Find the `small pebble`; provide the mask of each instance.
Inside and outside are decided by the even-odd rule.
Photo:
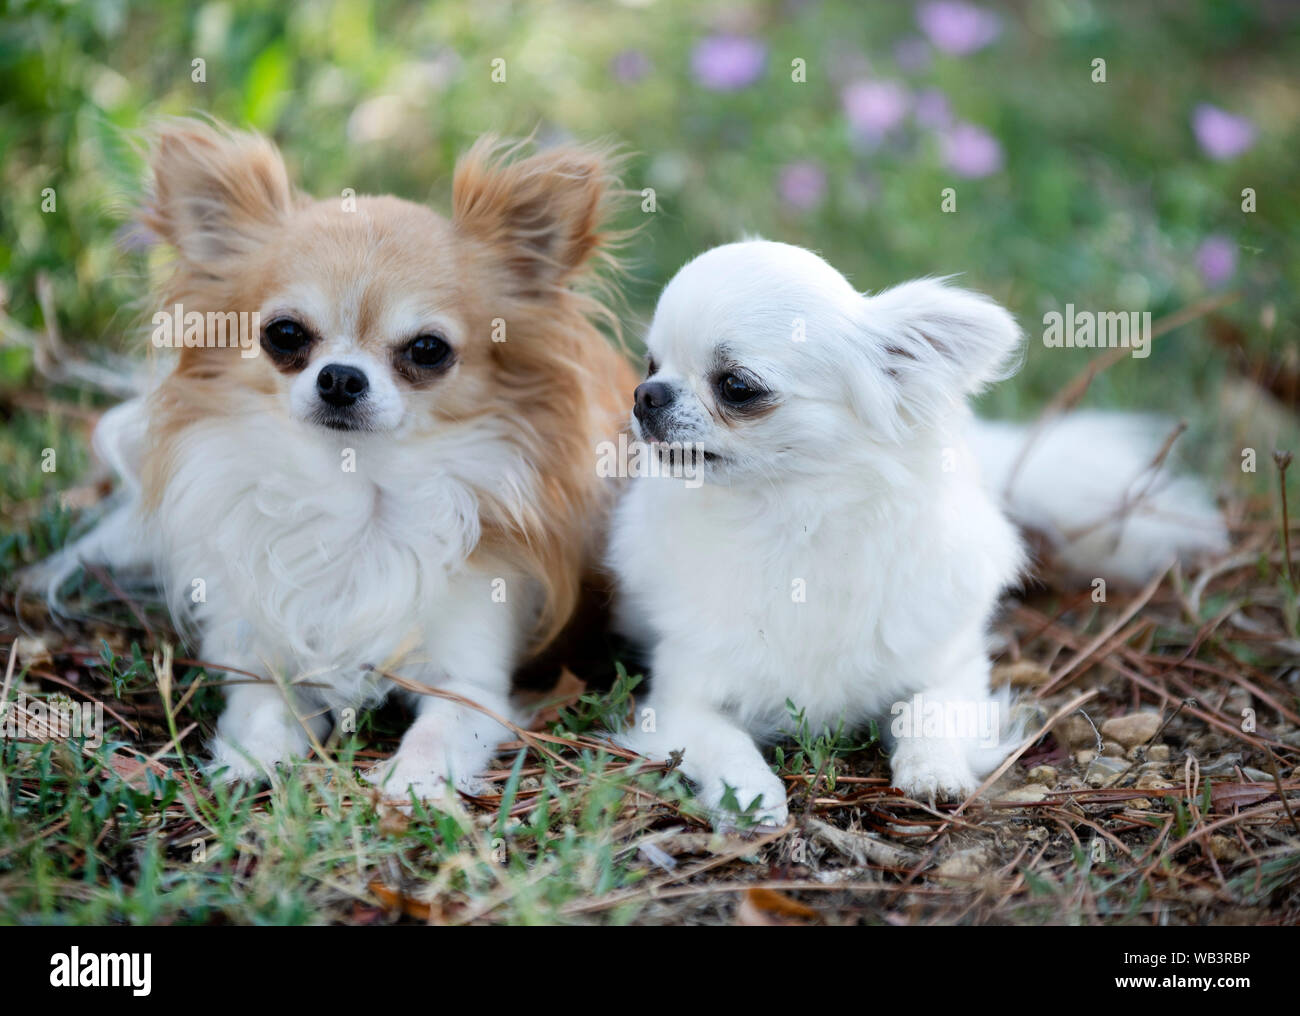
[[[1105,721],[1100,728],[1103,737],[1117,742],[1126,748],[1130,748],[1150,740],[1161,727],[1161,715],[1155,712],[1138,712],[1122,716],[1114,717]]]
[[[1057,779],[1058,775],[1056,768],[1050,765],[1043,764],[1035,766],[1028,771],[1027,776],[1030,783],[1040,783],[1050,786],[1054,785]]]
[[[1152,790],[1169,789],[1177,785],[1157,772],[1146,771],[1141,773],[1135,783],[1135,788],[1139,790]]]
[[[1049,791],[1048,787],[1038,783],[1031,783],[1022,787],[1014,789],[1002,795],[1001,799],[1006,802],[1017,803],[1034,803],[1044,800]]]
[[[1102,755],[1094,758],[1089,765],[1085,778],[1086,782],[1095,788],[1108,786],[1116,781],[1123,772],[1127,770],[1128,764],[1123,759]]]
[[[1053,732],[1057,738],[1068,746],[1077,748],[1082,747],[1095,748],[1097,741],[1097,736],[1092,725],[1087,718],[1076,712],[1064,717],[1054,725]]]

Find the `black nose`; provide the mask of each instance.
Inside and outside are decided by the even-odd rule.
[[[364,372],[352,366],[333,363],[321,368],[317,378],[317,389],[322,400],[332,406],[340,408],[348,407],[360,399],[368,389],[368,380]]]
[[[638,385],[634,392],[635,402],[634,412],[638,418],[643,420],[646,416],[671,405],[674,399],[674,391],[671,386],[663,382],[653,381],[646,381]]]

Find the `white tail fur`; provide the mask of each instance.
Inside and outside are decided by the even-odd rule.
[[[147,434],[147,399],[140,395],[105,412],[94,429],[93,445],[96,458],[111,469],[119,483],[110,508],[87,533],[49,558],[24,572],[23,583],[25,587],[43,587],[47,601],[55,613],[61,613],[60,588],[85,563],[106,565],[118,572],[146,568],[152,564],[154,552],[149,530],[139,511],[141,462]]]
[[[971,445],[980,463],[987,487],[999,497],[1006,513],[1021,526],[1041,533],[1049,540],[1059,563],[1074,578],[1102,578],[1130,585],[1143,583],[1175,559],[1187,562],[1228,548],[1226,522],[1199,481],[1175,475],[1157,459],[1172,428],[1156,418],[1119,413],[1080,411],[1051,420],[1035,434],[1033,426],[979,420],[971,433]]]

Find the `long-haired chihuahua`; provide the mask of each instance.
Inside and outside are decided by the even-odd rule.
[[[476,143],[455,169],[451,216],[390,196],[311,200],[295,190],[277,149],[261,137],[183,120],[160,131],[152,155],[152,188],[143,223],[175,251],[174,267],[157,303],[174,345],[166,376],[153,391],[106,413],[95,435],[96,448],[124,479],[121,503],[53,564],[52,592],[80,561],[145,568],[162,587],[176,621],[195,634],[204,660],[229,671],[230,681],[212,749],[216,766],[235,778],[256,776],[303,754],[343,711],[375,705],[393,686],[383,673],[453,694],[509,719],[512,670],[553,639],[573,612],[584,572],[596,559],[610,494],[591,466],[595,444],[616,434],[636,377],[597,325],[611,314],[586,281],[608,249],[603,225],[611,193],[610,160],[596,149],[570,145],[526,156],[489,138]],[[507,731],[487,714],[449,697],[416,694],[414,720],[393,757],[371,774],[395,797],[438,798],[449,784],[469,788]],[[242,346],[219,333],[245,313],[258,323],[255,340]]]
[[[967,407],[968,398],[1007,373],[1023,341],[1012,315],[987,298],[932,279],[864,295],[813,252],[777,242],[748,241],[715,248],[687,264],[664,289],[648,334],[648,376],[635,392],[633,431],[665,455],[692,455],[704,482],[686,483],[670,472],[635,477],[615,514],[610,560],[619,577],[621,623],[648,647],[651,690],[626,741],[653,758],[679,757],[709,809],[753,806],[760,821],[785,821],[786,790],[757,747],[792,725],[786,702],[793,702],[813,732],[878,722],[889,741],[893,779],[906,793],[930,799],[968,794],[1008,750],[1007,704],[990,693],[989,625],[1000,595],[1020,575],[1025,559],[1015,522],[1046,532],[1071,572],[1129,582],[1146,578],[1168,561],[1225,546],[1224,521],[1196,484],[1151,467],[1160,441],[1138,417],[1089,413],[1070,415],[1031,445],[1023,428],[979,421]]]

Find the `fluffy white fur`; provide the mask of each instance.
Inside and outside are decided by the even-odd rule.
[[[910,282],[873,296],[860,294],[834,269],[806,249],[749,240],[713,249],[684,267],[662,293],[646,342],[653,372],[648,380],[672,391],[670,404],[632,418],[636,436],[659,442],[691,442],[706,453],[702,487],[667,477],[636,477],[616,512],[609,558],[619,580],[621,624],[649,647],[650,693],[625,741],[654,759],[681,750],[682,767],[709,808],[719,810],[728,786],[742,808],[757,800],[758,818],[781,823],[787,815],[786,791],[758,748],[792,726],[786,699],[805,711],[812,730],[877,720],[888,736],[893,712],[915,696],[942,706],[984,708],[990,704],[987,629],[1000,594],[1026,565],[1019,535],[998,501],[1008,483],[1016,521],[1045,525],[1060,540],[1072,565],[1093,576],[1140,579],[1173,556],[1223,546],[1223,525],[1201,494],[1184,485],[1163,485],[1158,508],[1174,516],[1124,532],[1115,516],[1149,449],[1121,419],[1079,417],[1048,437],[1011,479],[1023,434],[976,423],[966,398],[1005,374],[1022,341],[1011,315],[987,298],[930,279]],[[1004,739],[909,731],[889,741],[894,783],[919,799],[968,794],[1008,749]],[[719,379],[737,371],[763,392],[752,412],[722,404]],[[1085,540],[1071,544],[1070,523],[1102,520]],[[974,451],[987,453],[992,485]]]
[[[1043,533],[1053,548],[1055,563],[1069,578],[1086,581],[1099,577],[1129,585],[1141,584],[1176,557],[1186,558],[1228,548],[1224,520],[1201,484],[1193,478],[1175,476],[1164,468],[1155,468],[1173,426],[1156,418],[1113,412],[1079,411],[1051,420],[1036,434],[1033,426],[977,420],[967,436],[983,470],[986,487],[998,496],[1015,522]]]
[[[504,716],[514,716],[509,700],[510,678],[536,607],[525,595],[498,604],[489,594],[495,579],[518,591],[529,586],[505,561],[467,562],[479,540],[478,489],[527,490],[532,482],[515,446],[481,420],[422,440],[417,454],[385,433],[327,432],[311,424],[258,413],[191,426],[179,467],[157,511],[143,514],[139,505],[138,458],[148,425],[149,399],[141,396],[108,412],[95,432],[96,450],[124,479],[120,505],[55,562],[49,573],[49,598],[81,561],[97,561],[121,571],[142,570],[162,582],[173,615],[199,636],[201,657],[232,667],[231,681],[250,674],[295,675],[290,689],[266,681],[229,686],[213,749],[213,764],[235,779],[269,773],[271,764],[306,754],[310,731],[324,738],[332,713],[375,705],[392,685],[365,668],[375,664],[408,679],[463,695]],[[467,790],[506,732],[482,713],[438,697],[412,696],[418,715],[392,765],[375,774],[400,796],[408,786],[427,799],[441,797],[448,777]]]

